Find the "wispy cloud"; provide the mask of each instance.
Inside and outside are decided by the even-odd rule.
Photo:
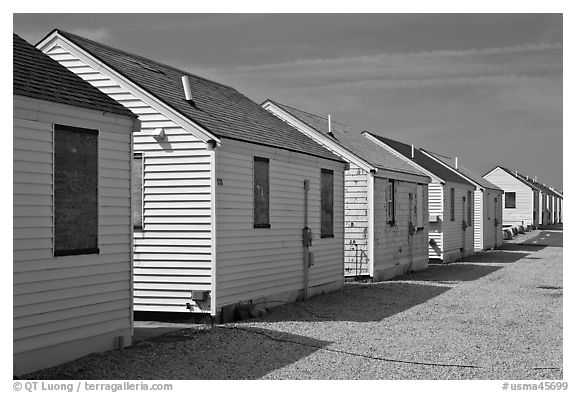
[[[96,41],[102,43],[106,43],[111,42],[112,36],[109,30],[105,28],[99,28],[97,29],[71,29],[70,32],[77,35]]]
[[[541,77],[560,76],[562,71],[562,43],[535,43],[507,47],[472,49],[456,51],[432,51],[335,58],[304,59],[288,62],[210,70],[210,74],[218,76],[229,81],[246,81],[257,84],[265,84],[292,89],[306,90],[310,89],[375,88],[408,88],[437,86],[457,86],[484,83],[504,82],[512,78],[521,78],[526,76]]]

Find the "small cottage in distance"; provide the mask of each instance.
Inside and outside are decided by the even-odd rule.
[[[474,247],[475,251],[480,251],[488,249],[492,249],[502,244],[503,240],[502,235],[502,199],[503,191],[498,187],[458,162],[458,157],[454,158],[446,157],[436,153],[421,149],[425,154],[443,164],[463,176],[477,187],[474,193]]]
[[[370,140],[411,162],[430,177],[432,181],[428,187],[429,195],[428,200],[429,222],[429,258],[447,263],[474,253],[474,215],[473,210],[475,185],[459,174],[443,165],[413,146],[372,133],[364,131],[363,135]]]
[[[385,280],[410,271],[422,270],[428,266],[428,185],[430,178],[410,163],[365,138],[361,134],[338,122],[333,121],[330,117],[321,117],[268,99],[262,106],[303,133],[337,154],[350,164],[345,173],[345,248],[344,273],[346,277],[369,277],[375,281]]]

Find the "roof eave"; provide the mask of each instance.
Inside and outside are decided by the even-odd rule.
[[[58,29],[54,29],[45,37],[36,44],[36,47],[45,53],[50,48],[57,44],[53,41],[60,39],[68,45],[66,49],[72,52],[82,60],[93,64],[88,64],[99,71],[103,68],[112,74],[112,75],[123,83],[140,92],[150,101],[155,102],[165,113],[172,116],[171,120],[180,125],[185,125],[184,129],[196,136],[204,142],[215,141],[217,146],[221,146],[221,138],[187,117],[179,111],[142,87],[120,72],[96,56],[84,49],[79,45],[59,33]]]

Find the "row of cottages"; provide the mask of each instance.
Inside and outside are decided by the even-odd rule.
[[[262,106],[303,133],[337,154],[350,164],[345,173],[345,261],[344,273],[346,277],[366,276],[375,281],[385,280],[412,270],[419,270],[428,267],[428,185],[430,178],[416,167],[338,122],[331,121],[330,117],[322,117],[285,105],[267,99]]]
[[[483,176],[487,180],[496,185],[504,191],[503,210],[502,215],[503,225],[518,225],[531,226],[536,228],[540,225],[548,225],[548,213],[546,205],[547,195],[542,192],[543,188],[539,187],[526,176],[519,174],[501,166],[497,166]]]
[[[132,152],[131,135],[140,128],[135,115],[14,34],[13,39],[13,374],[18,375],[68,361],[95,351],[103,351],[131,344],[133,328],[132,295],[132,258],[130,181]]]
[[[345,161],[232,88],[191,74],[181,70],[62,31],[54,30],[36,46],[64,66],[136,114],[141,122],[141,131],[133,134],[134,168],[133,173],[134,311],[194,312],[225,315],[240,303],[251,302],[255,304],[290,301],[343,287],[344,278],[344,181]]]
[[[406,144],[365,131],[363,135],[380,146],[415,165],[432,179],[428,187],[429,235],[429,258],[447,263],[474,253],[474,192],[477,186],[458,172],[452,170],[412,145]]]
[[[474,198],[474,251],[481,251],[495,248],[503,243],[502,232],[502,200],[503,190],[488,181],[478,174],[462,165],[458,161],[458,157],[452,158],[421,149],[423,153],[436,160],[450,169],[460,174],[470,182],[475,185]]]

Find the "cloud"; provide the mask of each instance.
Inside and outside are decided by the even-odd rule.
[[[70,32],[77,35],[102,43],[108,43],[112,40],[112,36],[109,30],[105,28],[100,28],[96,29],[71,29]]]
[[[305,91],[317,89],[328,90],[355,89],[411,89],[421,87],[466,86],[483,84],[506,83],[526,77],[543,78],[562,78],[562,43],[535,43],[515,46],[495,48],[472,49],[456,51],[432,51],[335,58],[302,59],[290,62],[228,68],[213,69],[208,72],[233,85],[247,83],[253,86],[272,86],[277,89],[287,89]]]

